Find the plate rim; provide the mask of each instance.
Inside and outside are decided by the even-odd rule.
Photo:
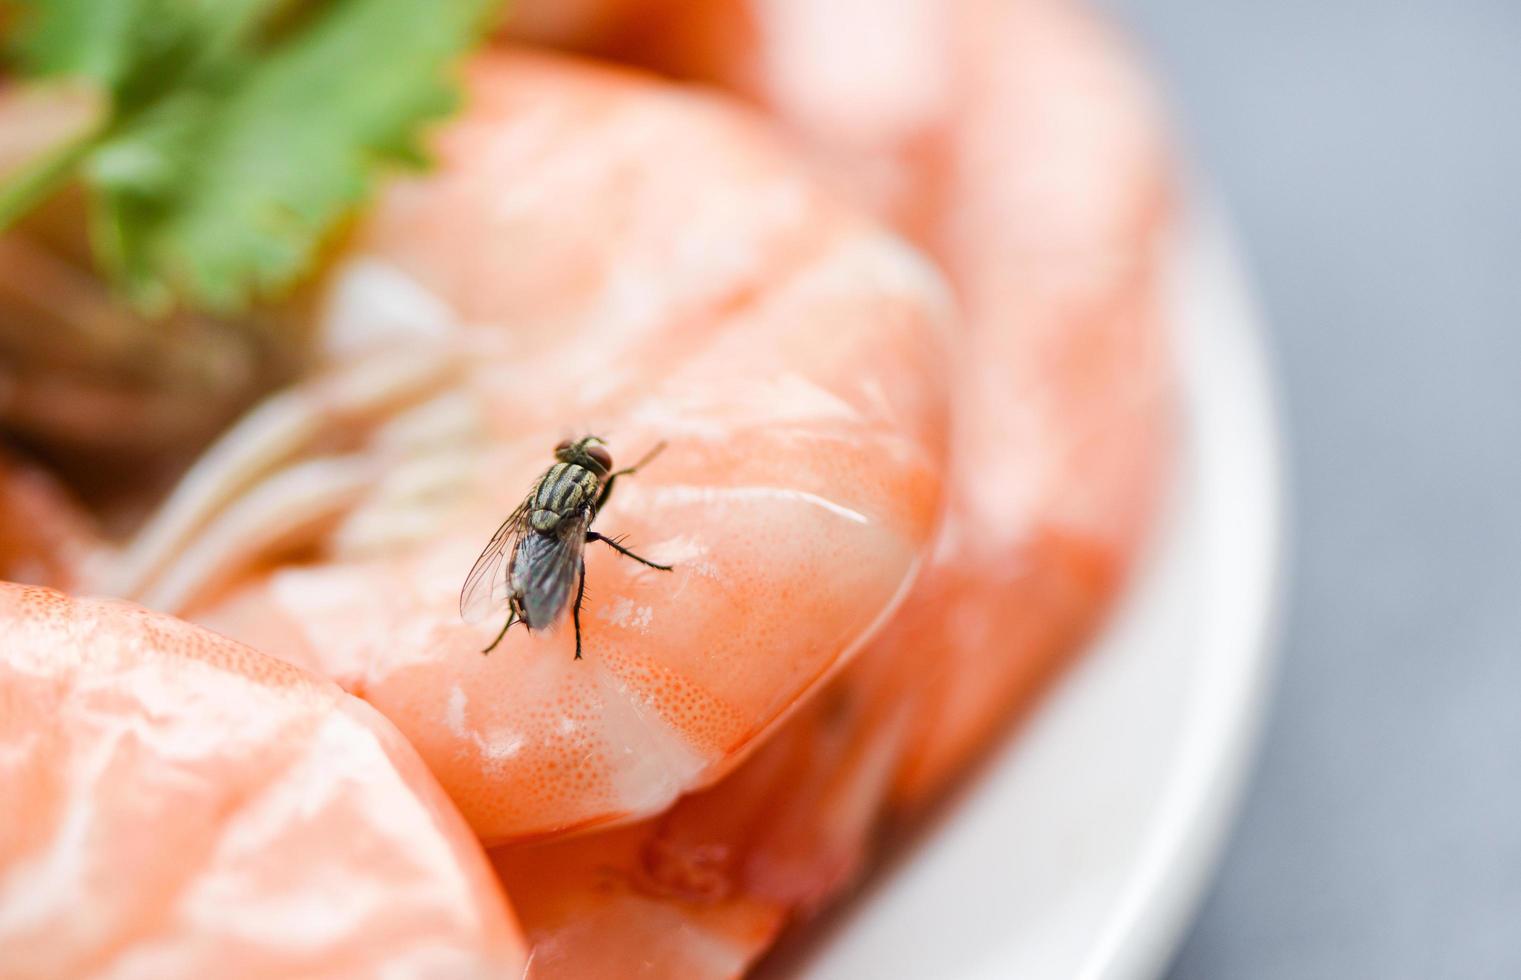
[[[1141,872],[1131,877],[1119,911],[1111,919],[1081,975],[1092,980],[1149,980],[1162,974],[1173,962],[1221,865],[1255,765],[1276,682],[1276,668],[1283,627],[1289,528],[1286,429],[1266,325],[1229,210],[1216,193],[1197,184],[1176,233],[1174,291],[1216,288],[1231,314],[1211,323],[1212,338],[1195,329],[1180,345],[1184,359],[1209,360],[1212,373],[1226,357],[1230,378],[1216,383],[1234,388],[1233,405],[1259,479],[1256,519],[1237,523],[1238,546],[1258,557],[1240,566],[1249,583],[1242,591],[1247,621],[1232,633],[1237,648],[1231,659],[1238,667],[1231,699],[1210,712],[1232,720],[1216,729],[1225,737],[1195,753],[1171,774],[1160,808],[1171,815],[1152,830],[1142,850]],[[1184,364],[1185,383],[1195,389],[1205,380],[1199,364]],[[1169,305],[1176,320],[1187,321],[1177,293]],[[1189,729],[1205,724],[1195,717]]]

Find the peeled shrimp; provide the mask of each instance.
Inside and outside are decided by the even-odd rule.
[[[1169,452],[1169,373],[1157,292],[1169,205],[1166,159],[1146,90],[1088,15],[1052,0],[873,5],[868,16],[855,6],[776,1],[651,7],[621,28],[607,15],[583,41],[650,65],[733,86],[759,102],[805,140],[842,185],[921,240],[944,264],[966,309],[966,333],[959,339],[947,510],[931,559],[900,611],[843,674],[783,727],[760,753],[722,782],[645,824],[574,840],[499,849],[492,854],[536,949],[534,976],[613,977],[637,961],[648,976],[729,977],[744,970],[788,921],[805,916],[841,889],[867,859],[873,828],[920,808],[988,744],[1100,620],[1143,540]]]
[[[633,825],[567,839],[500,847],[491,856],[518,912],[533,953],[531,980],[592,980],[631,977],[698,979],[737,977],[767,949],[790,921],[811,915],[853,881],[864,864],[908,729],[909,705],[900,691],[888,689],[890,663],[868,650],[843,675],[805,705],[742,766],[713,787],[682,798],[665,813]]]
[[[872,15],[903,56],[821,66],[808,51],[860,50],[864,35],[807,48],[769,17],[828,38],[834,4],[682,5],[701,37],[624,48],[651,64],[685,51],[684,72],[730,84],[763,104],[814,150],[832,192],[799,177],[753,130],[701,98],[519,55],[472,69],[473,111],[441,137],[442,172],[396,188],[358,231],[320,301],[330,369],[263,406],[204,458],[115,570],[121,587],[334,676],[398,720],[488,839],[506,840],[645,817],[629,825],[494,851],[534,950],[530,976],[734,976],[788,923],[832,898],[855,876],[884,817],[913,809],[960,769],[1099,618],[1142,536],[1166,445],[1166,370],[1152,292],[1166,201],[1163,160],[1140,88],[1082,14],[1043,0],[1004,3],[895,4]],[[514,636],[488,659],[474,654],[493,632],[457,623],[453,608],[462,572],[565,435],[602,433],[623,462],[664,438],[673,448],[620,491],[598,525],[679,569],[673,579],[591,552],[586,663],[572,664],[569,632]],[[970,316],[961,329],[918,259],[838,206],[842,195],[877,210],[939,257]],[[833,127],[780,96],[847,107],[846,81],[881,95]],[[914,558],[929,538],[941,471],[950,473],[948,515],[923,574],[909,590]],[[942,347],[955,327],[955,428],[945,464]],[[911,89],[914,63],[949,72],[921,93]],[[735,13],[767,27],[760,35],[723,33]],[[628,41],[604,18],[598,43]]]
[[[950,75],[961,90],[939,146],[950,178],[939,186],[939,212],[923,234],[956,285],[968,316],[950,467],[952,492],[930,565],[883,642],[905,673],[899,687],[917,700],[893,794],[900,808],[923,804],[967,763],[1094,629],[1114,599],[1145,536],[1168,469],[1172,435],[1171,371],[1161,293],[1171,200],[1168,157],[1149,87],[1131,69],[1102,25],[1079,7],[1056,0],[971,0],[932,8],[947,12],[938,29],[960,70]],[[908,150],[903,170],[928,186],[939,169]],[[916,17],[899,23],[905,35],[917,29]]]
[[[713,100],[621,73],[542,57],[488,54],[468,71],[469,108],[438,135],[436,173],[393,185],[355,233],[317,305],[330,368],[256,410],[201,460],[121,561],[113,587],[331,677],[378,708],[405,732],[483,839],[502,842],[652,815],[733,769],[791,710],[844,665],[900,600],[934,528],[946,445],[946,343],[954,316],[946,289],[922,257],[818,187],[755,122]],[[675,571],[656,572],[589,544],[583,661],[572,659],[572,631],[511,632],[490,656],[480,654],[500,624],[466,625],[456,612],[460,585],[481,546],[549,464],[560,438],[595,432],[625,464],[663,440],[666,452],[618,489],[596,527]]]
[[[122,602],[70,599],[52,590],[0,583],[0,970],[0,977],[414,976],[490,978],[523,975],[526,951],[478,845],[413,750],[382,717],[332,684],[197,627]]]

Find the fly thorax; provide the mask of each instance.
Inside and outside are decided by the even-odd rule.
[[[588,470],[577,464],[561,462],[551,467],[540,482],[535,497],[535,507],[562,515],[575,513],[591,500],[599,484],[598,478]]]

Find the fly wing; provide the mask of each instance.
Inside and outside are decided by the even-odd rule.
[[[509,590],[508,577],[504,568],[505,559],[515,543],[523,537],[529,507],[525,501],[501,524],[471,569],[461,590],[459,607],[461,616],[466,622],[475,623],[497,614],[505,607]]]
[[[553,534],[529,534],[524,536],[514,557],[509,579],[514,589],[522,591],[524,620],[530,629],[542,629],[552,624],[569,602],[571,589],[578,581],[590,512],[583,511],[579,514],[563,517]]]

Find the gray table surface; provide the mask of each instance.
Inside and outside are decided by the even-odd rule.
[[[1262,752],[1223,867],[1170,974],[1177,978],[1521,978],[1521,262],[1521,1],[1490,0],[1105,0],[1142,46],[1170,94],[1181,137],[1234,209],[1268,319],[1289,429],[1293,528],[1283,666]]]

